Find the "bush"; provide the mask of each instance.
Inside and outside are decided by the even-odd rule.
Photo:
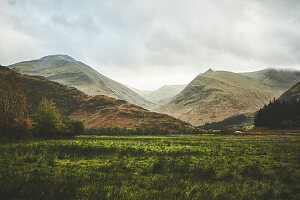
[[[36,137],[45,138],[52,137],[58,132],[62,131],[63,125],[61,118],[61,116],[58,110],[53,102],[43,97],[38,106],[38,111],[33,115],[33,119],[35,123],[34,131]]]
[[[226,127],[226,129],[225,127],[222,131],[221,129],[221,134],[226,135],[228,135],[233,133],[233,130]]]
[[[84,123],[78,120],[68,120],[64,122],[62,121],[61,116],[58,110],[52,101],[48,100],[44,97],[39,104],[38,109],[38,111],[33,115],[34,123],[35,121],[34,132],[34,136],[39,138],[66,137],[72,137],[76,135],[79,135],[84,133]]]
[[[68,130],[66,131],[70,133],[70,135],[79,135],[84,133],[85,128],[83,122],[79,120],[69,120],[65,122],[66,128]]]

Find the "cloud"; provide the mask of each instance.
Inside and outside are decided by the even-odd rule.
[[[175,0],[155,0],[151,1],[131,0],[126,1],[120,0],[89,0],[85,1],[73,0],[2,0],[0,4],[0,26],[1,30],[0,47],[0,56],[1,64],[9,64],[23,60],[39,58],[48,54],[64,53],[89,64],[100,72],[118,81],[141,88],[156,88],[164,84],[187,83],[199,73],[205,71],[209,68],[236,71],[248,71],[260,69],[266,67],[290,67],[299,69],[300,51],[300,2],[296,0],[226,0],[222,1],[212,0],[187,1]]]

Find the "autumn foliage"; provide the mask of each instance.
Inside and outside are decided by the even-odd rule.
[[[64,137],[68,137],[83,133],[84,129],[83,123],[81,121],[77,121],[65,119],[63,120],[61,115],[58,109],[52,101],[44,97],[39,102],[37,106],[29,110],[26,102],[26,98],[21,88],[21,81],[19,80],[18,73],[10,70],[0,75],[0,134],[1,138],[14,139],[24,138],[28,137],[41,138]]]

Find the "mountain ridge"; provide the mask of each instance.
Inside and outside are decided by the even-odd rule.
[[[285,101],[289,102],[294,101],[300,101],[300,80],[298,83],[294,84],[291,88],[286,91],[280,96],[278,100],[281,101]]]
[[[21,73],[31,75],[38,75],[45,76],[47,79],[61,83],[61,84],[74,87],[90,95],[105,95],[110,97],[122,99],[127,101],[144,107],[148,109],[152,109],[156,105],[148,101],[141,97],[135,92],[120,83],[109,78],[103,75],[89,66],[67,55],[55,54],[57,55],[48,55],[36,60],[25,61],[13,64],[8,67],[11,68],[15,68]]]
[[[239,73],[245,76],[249,77],[255,80],[260,81],[265,84],[277,89],[284,90],[284,91],[289,89],[289,88],[300,80],[300,72],[299,70],[291,69],[283,69],[267,68],[262,70],[251,72]]]
[[[26,98],[28,109],[29,111],[33,111],[38,104],[39,100],[44,97],[54,102],[63,116],[67,116],[73,119],[77,119],[83,121],[86,127],[91,129],[110,128],[117,126],[124,128],[130,128],[134,130],[147,128],[154,129],[167,130],[173,133],[182,133],[196,130],[197,129],[188,123],[167,115],[149,111],[141,107],[122,100],[105,96],[104,95],[90,96],[75,88],[76,87],[65,86],[56,82],[47,80],[44,76],[34,76],[17,73],[17,77],[20,81],[22,89]],[[9,72],[8,68],[0,67],[0,78]]]
[[[159,88],[155,90],[141,90],[131,87],[130,88],[141,96],[147,100],[156,104],[157,104],[157,108],[158,107],[172,100],[173,96],[174,97],[185,88],[187,84],[182,84],[184,85],[164,85]]]
[[[200,74],[186,86],[184,90],[174,97],[172,101],[160,107],[156,111],[168,114],[175,117],[191,123],[198,126],[210,122],[220,121],[226,118],[239,114],[254,112],[274,97],[278,97],[284,91],[280,90],[277,90],[258,81],[252,79],[246,76],[236,73],[224,71],[218,71],[211,73],[204,73]]]

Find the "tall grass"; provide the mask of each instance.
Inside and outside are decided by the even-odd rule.
[[[300,199],[300,137],[224,137],[194,136],[168,136],[120,137],[90,137],[86,136],[68,140],[28,141],[0,144],[0,197],[4,199]]]

